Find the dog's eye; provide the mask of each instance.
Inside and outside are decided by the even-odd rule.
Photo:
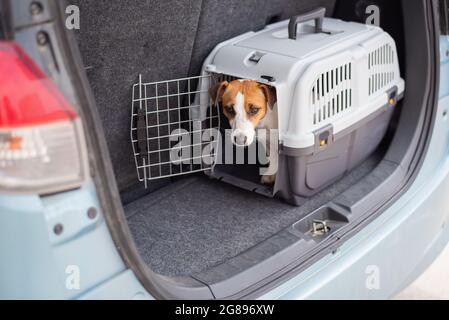
[[[226,112],[230,114],[234,114],[234,107],[232,106],[225,106],[224,108]]]
[[[260,110],[260,108],[256,106],[250,106],[249,113],[251,115],[256,115]]]

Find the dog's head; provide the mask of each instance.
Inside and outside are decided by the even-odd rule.
[[[236,80],[229,83],[226,81],[222,82],[210,89],[210,95],[213,101],[221,104],[224,114],[229,121],[232,131],[232,140],[234,144],[241,146],[248,146],[253,143],[257,128],[268,112],[269,108],[273,108],[276,98],[272,89],[266,85],[250,80]]]

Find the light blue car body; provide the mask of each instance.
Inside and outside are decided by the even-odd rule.
[[[263,295],[261,299],[384,299],[392,297],[413,281],[432,263],[449,241],[449,55],[449,37],[443,36],[441,40],[441,67],[440,98],[436,120],[429,148],[422,167],[412,186],[390,207],[380,216],[347,241],[335,252],[326,256],[296,276]],[[35,299],[152,299],[151,294],[147,292],[121,258],[112,239],[100,208],[94,184],[90,181],[77,190],[41,198],[37,195],[23,196],[0,194],[0,299],[30,298]],[[96,207],[99,213],[95,219],[90,219],[86,213],[90,207]],[[57,237],[52,229],[58,222],[64,226],[64,232]]]

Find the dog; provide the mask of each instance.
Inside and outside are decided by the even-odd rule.
[[[213,102],[217,103],[221,106],[223,113],[228,120],[232,130],[231,139],[235,145],[245,147],[250,145],[255,141],[257,129],[267,129],[266,141],[258,140],[266,146],[267,155],[270,156],[270,130],[274,129],[278,129],[277,102],[275,90],[270,87],[252,80],[235,80],[231,82],[224,81],[211,88],[209,92]],[[267,185],[275,185],[276,174],[262,175],[261,183]],[[275,172],[277,168],[277,154],[270,161],[267,173]]]

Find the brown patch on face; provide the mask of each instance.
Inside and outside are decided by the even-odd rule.
[[[209,94],[214,103],[223,101],[222,100],[222,97],[224,93],[224,92],[229,84],[227,81],[224,81],[220,83],[209,89]]]
[[[264,94],[267,101],[269,107],[272,108],[276,102],[276,95],[274,89],[264,84],[259,84],[259,86],[262,90]]]
[[[212,89],[211,96],[215,101],[218,100],[222,105],[224,115],[231,121],[234,119],[239,111],[235,109],[237,95],[240,93],[244,96],[244,104],[245,118],[251,122],[255,128],[259,125],[260,121],[264,118],[267,112],[267,108],[272,106],[275,102],[275,96],[272,90],[267,86],[251,80],[240,81],[236,80],[230,83],[226,82],[223,82]]]

